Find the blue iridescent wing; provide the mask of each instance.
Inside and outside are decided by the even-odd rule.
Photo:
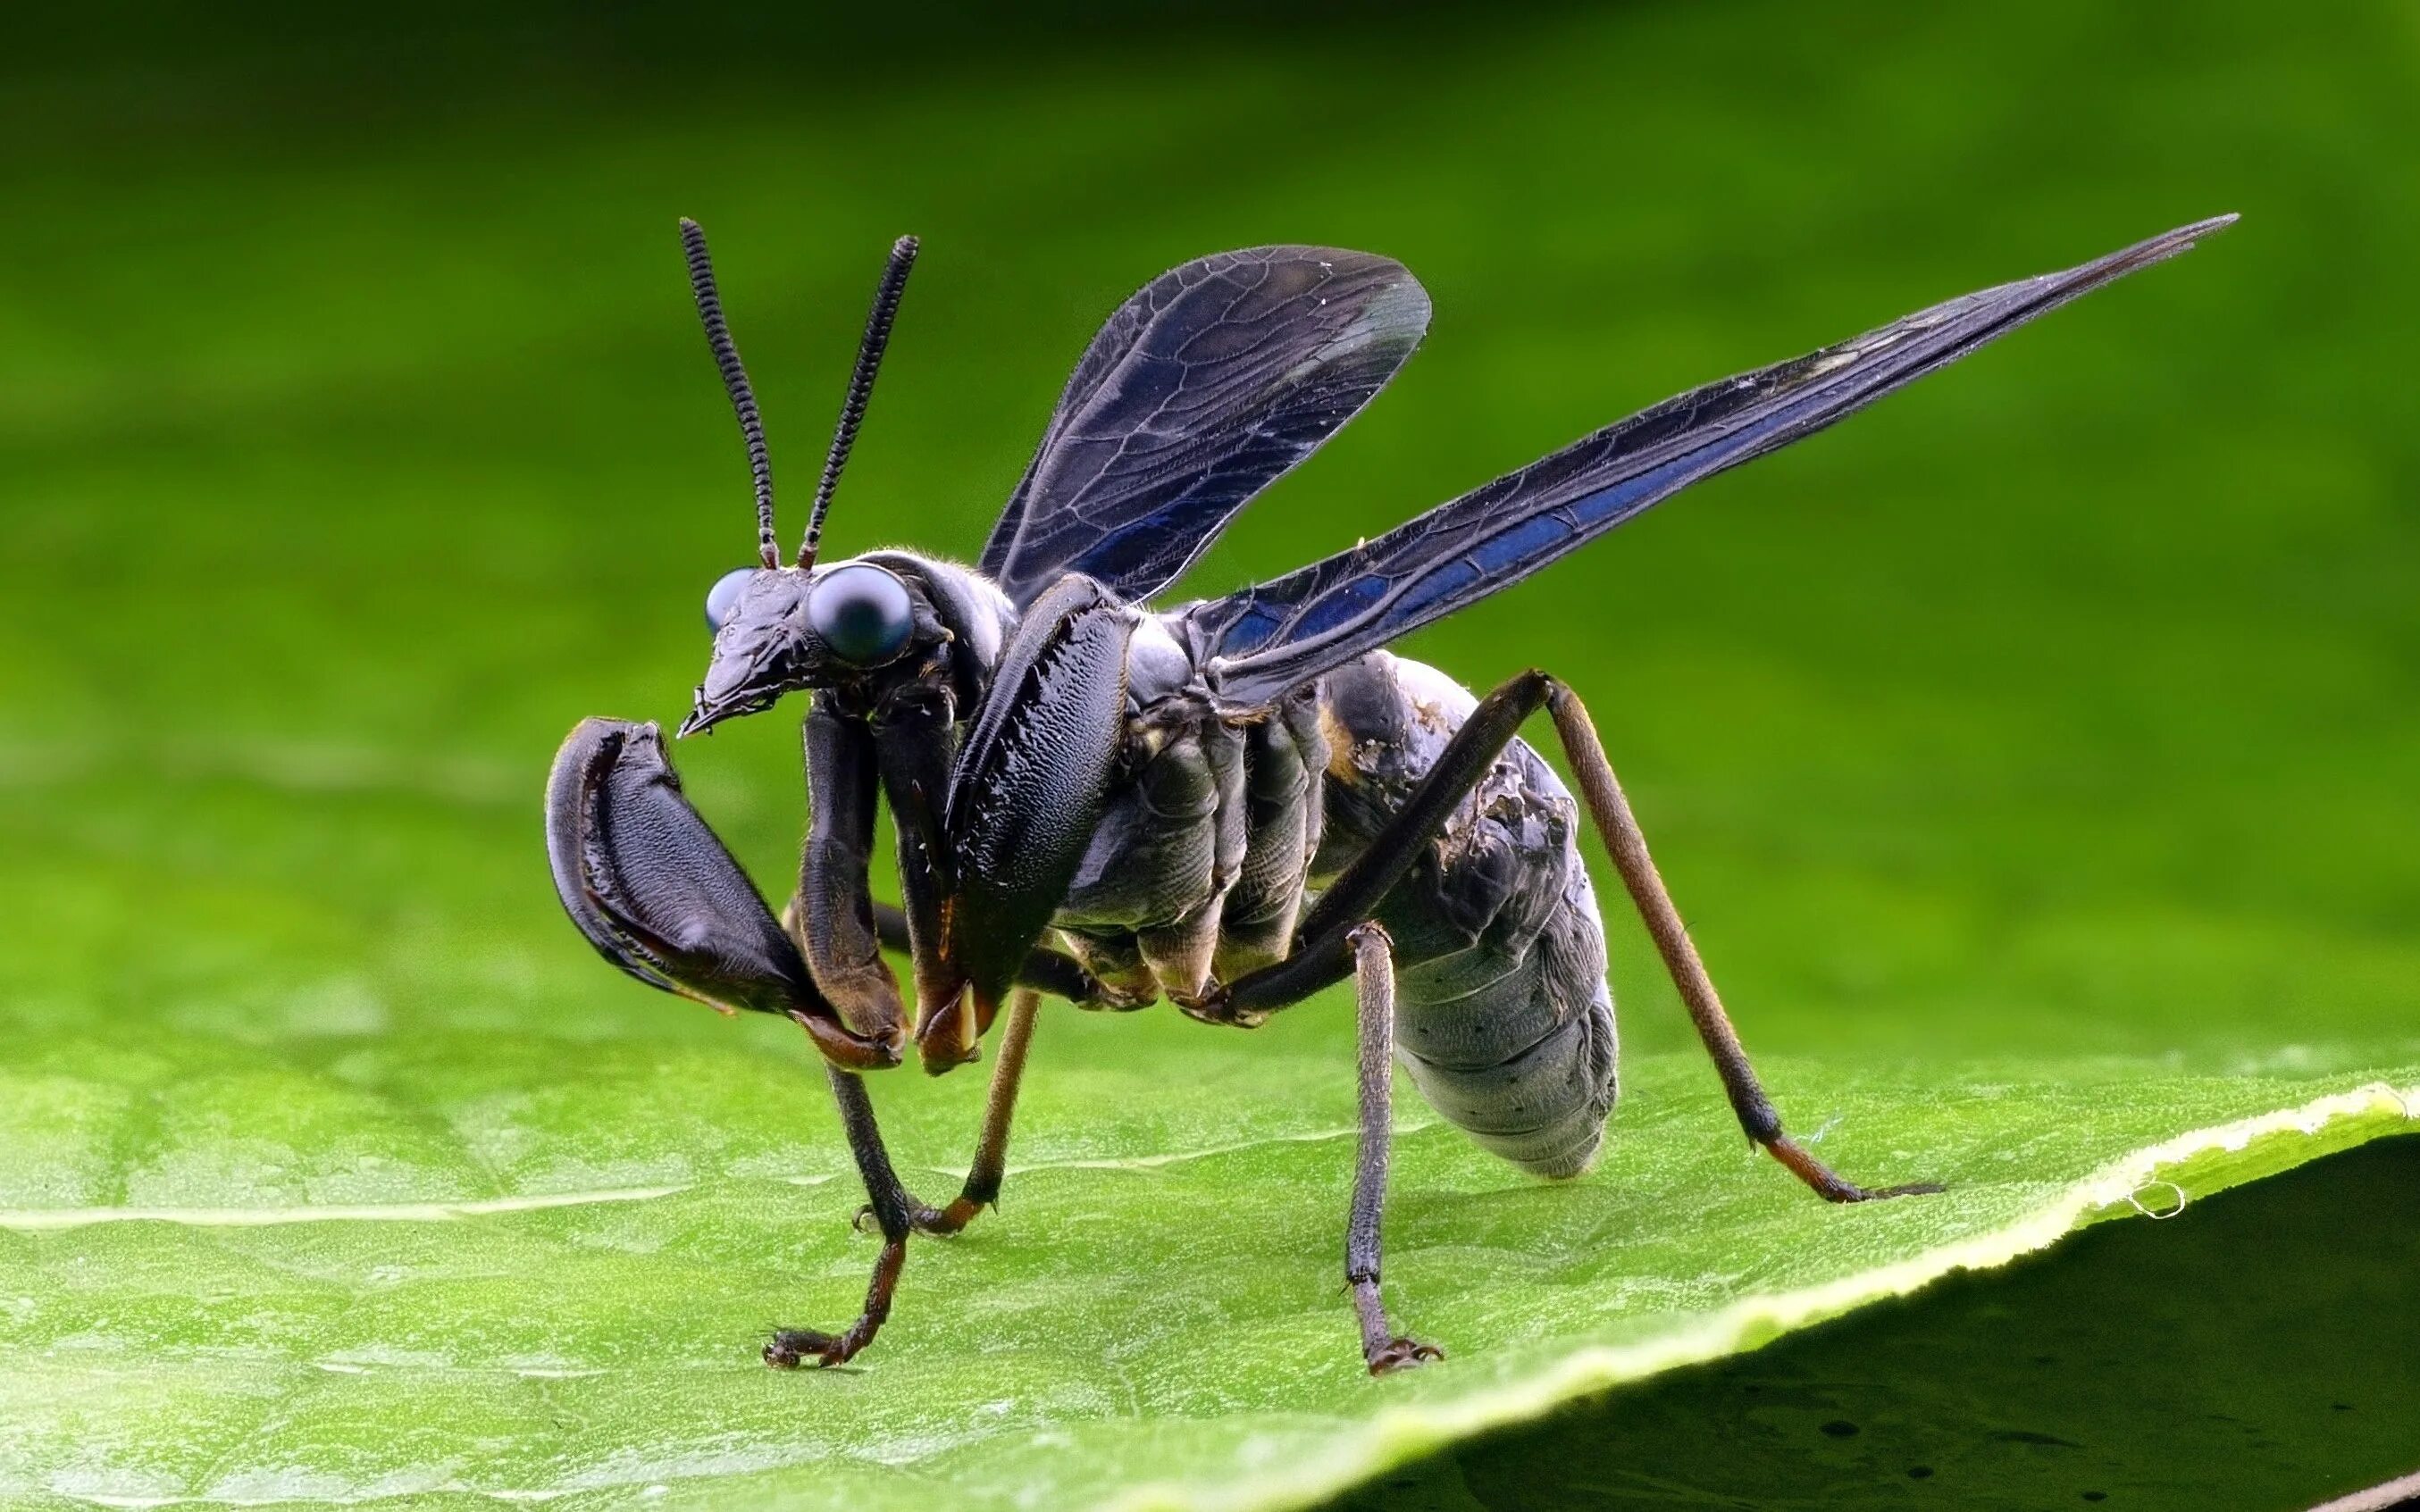
[[[1248,501],[1314,450],[1365,405],[1405,362],[1424,335],[1431,308],[1426,294],[1401,264],[1367,254],[1304,246],[1274,246],[1215,255],[1176,268],[1140,290],[1110,316],[1077,365],[1033,459],[992,532],[979,563],[1022,607],[1068,571],[1084,572],[1127,599],[1143,600],[1180,575]]]
[[[2071,270],[1997,286],[1940,304],[1837,346],[1678,395],[1422,515],[1387,534],[1280,578],[1193,609],[1187,615],[1218,701],[1232,711],[1260,707],[1313,677],[1505,588],[1695,482],[1787,446],[2073,298],[2178,254],[2234,220],[2227,215],[2180,228]]]

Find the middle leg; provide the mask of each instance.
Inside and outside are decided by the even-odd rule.
[[[1364,922],[1350,933],[1358,992],[1357,1030],[1358,1139],[1355,1181],[1346,1238],[1346,1276],[1359,1320],[1364,1358],[1372,1374],[1382,1374],[1442,1357],[1442,1350],[1392,1332],[1388,1323],[1380,1288],[1383,1215],[1390,1160],[1392,1050],[1394,994],[1391,945],[1385,931],[1374,922]]]
[[[939,1237],[960,1233],[985,1207],[996,1206],[1004,1173],[1012,1122],[1025,1061],[1039,1013],[1040,996],[1033,989],[1020,987],[1012,994],[985,1103],[973,1161],[958,1196],[944,1207],[937,1209],[908,1196],[908,1221],[914,1231]],[[857,1224],[861,1230],[879,1216],[871,1202],[858,1213]]]
[[[959,1196],[944,1207],[936,1208],[908,1194],[909,1225],[917,1232],[948,1237],[963,1230],[985,1207],[996,1206],[1004,1170],[1015,1107],[1043,993],[1047,993],[1079,1005],[1099,1000],[1102,989],[1078,964],[1055,951],[1036,948],[1018,973],[1016,989],[1011,994],[972,1164]],[[891,949],[908,949],[908,921],[901,910],[878,903],[873,905],[873,919],[882,944]],[[871,1203],[857,1213],[857,1226],[862,1230],[877,1216]]]
[[[1038,1018],[1040,996],[1031,988],[1019,988],[1012,994],[974,1158],[959,1196],[935,1216],[919,1223],[919,1228],[931,1233],[956,1233],[985,1207],[995,1206],[1004,1172],[1013,1116],[1026,1057]]]

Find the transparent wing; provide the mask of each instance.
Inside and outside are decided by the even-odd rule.
[[[1264,584],[1198,606],[1187,617],[1206,659],[1213,691],[1231,709],[1262,707],[1294,687],[1515,582],[1695,482],[1789,445],[2081,294],[2178,254],[2235,220],[2227,215],[2175,230],[2074,269],[1998,286],[1937,305],[1838,345],[1676,396],[1431,511],[1378,538]]]
[[[985,546],[980,563],[1021,608],[1068,570],[1087,573],[1125,598],[1142,600],[1179,576],[1251,498],[1308,455],[1354,415],[1399,369],[1424,335],[1431,307],[1424,290],[1401,264],[1367,254],[1303,246],[1275,246],[1215,255],[1176,268],[1140,290],[1109,318],[1076,367],[1038,449]]]

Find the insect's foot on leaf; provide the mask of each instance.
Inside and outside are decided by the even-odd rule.
[[[1368,1367],[1371,1374],[1376,1376],[1415,1367],[1429,1361],[1444,1359],[1444,1351],[1438,1347],[1399,1335],[1389,1340],[1381,1348],[1368,1356]]]
[[[781,1329],[776,1331],[763,1349],[763,1358],[768,1366],[783,1369],[796,1369],[808,1363],[824,1365],[839,1363],[835,1358],[840,1341],[837,1336],[815,1330]]]
[[[911,1217],[911,1227],[918,1232],[939,1237],[953,1236],[960,1232],[990,1204],[961,1196],[940,1210],[921,1206]]]
[[[1946,1190],[1945,1184],[1937,1182],[1913,1182],[1877,1189],[1863,1190],[1860,1196],[1851,1200],[1882,1200],[1906,1196],[1938,1194]]]
[[[1917,1182],[1873,1189],[1865,1188],[1839,1176],[1787,1134],[1776,1134],[1761,1141],[1764,1149],[1815,1193],[1830,1202],[1845,1204],[1938,1193],[1945,1189],[1939,1182]]]
[[[908,1222],[911,1231],[932,1235],[947,1235],[956,1233],[973,1214],[970,1211],[963,1217],[952,1218],[960,1204],[954,1202],[949,1209],[938,1209],[910,1198]],[[875,1233],[880,1230],[872,1203],[861,1204],[851,1218],[851,1226],[858,1233]]]
[[[1829,1184],[1809,1183],[1817,1193],[1830,1202],[1845,1205],[1892,1199],[1900,1197],[1938,1194],[1945,1190],[1944,1184],[1934,1182],[1915,1182],[1878,1188],[1867,1188],[1836,1177]]]

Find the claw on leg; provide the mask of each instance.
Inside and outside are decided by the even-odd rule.
[[[810,1329],[777,1329],[764,1348],[762,1356],[769,1367],[794,1369],[811,1362],[822,1368],[845,1364],[871,1342],[886,1319],[905,1255],[905,1237],[887,1241],[870,1284],[863,1311],[846,1330],[837,1335]]]
[[[1440,1348],[1405,1337],[1391,1338],[1379,1351],[1368,1355],[1368,1367],[1371,1374],[1376,1376],[1414,1367],[1429,1361],[1442,1359],[1445,1355]]]
[[[818,1366],[830,1363],[822,1357],[828,1349],[836,1342],[834,1336],[817,1331],[783,1329],[776,1331],[762,1350],[763,1358],[768,1366],[781,1369],[797,1369],[812,1358]]]
[[[912,1222],[917,1231],[930,1235],[946,1237],[957,1234],[986,1208],[995,1204],[977,1202],[962,1195],[941,1209],[925,1208],[913,1216]]]
[[[1360,1323],[1364,1356],[1370,1374],[1376,1376],[1414,1367],[1445,1355],[1439,1347],[1392,1333],[1388,1324],[1376,1277],[1355,1276],[1350,1283]]]
[[[1384,929],[1373,921],[1356,925],[1345,937],[1355,959],[1357,991],[1359,1141],[1346,1245],[1346,1276],[1357,1315],[1365,1361],[1372,1375],[1385,1374],[1443,1357],[1435,1347],[1393,1333],[1388,1322],[1380,1291],[1381,1224],[1389,1161],[1394,991],[1391,944]]]
[[[962,1196],[944,1208],[938,1208],[911,1198],[908,1211],[908,1226],[915,1232],[936,1237],[951,1237],[963,1230],[987,1204],[973,1203]],[[878,1222],[871,1203],[861,1206],[850,1221],[852,1227],[859,1233],[878,1232]]]

